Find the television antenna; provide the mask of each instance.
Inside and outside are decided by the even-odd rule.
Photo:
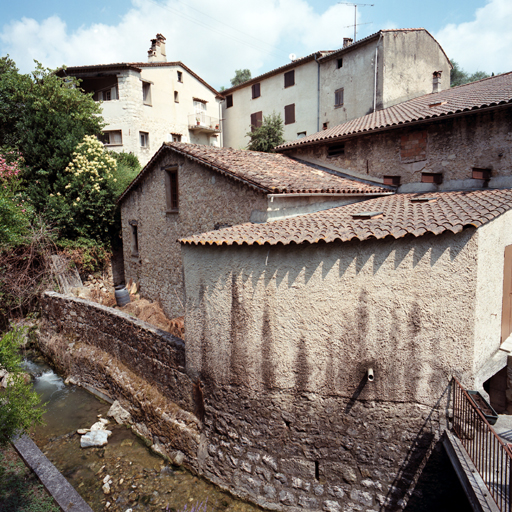
[[[295,61],[297,57],[296,56],[294,53],[292,53],[289,55],[289,59],[292,61]]]
[[[354,13],[354,37],[353,42],[355,43],[356,42],[357,34],[357,7],[360,6],[374,6],[374,4],[358,3],[342,2],[338,2],[338,4],[348,5],[349,6],[353,6],[355,10]]]

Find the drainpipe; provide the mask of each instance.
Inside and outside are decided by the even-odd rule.
[[[223,122],[221,126],[221,114],[222,110],[221,109],[221,105],[225,100],[223,99],[219,101],[219,126],[221,127],[220,140],[219,147],[223,147],[223,133],[224,129]]]
[[[321,131],[320,130],[319,126],[320,120],[320,64],[317,59],[317,55],[315,55],[315,60],[317,64],[318,68],[317,69],[317,132]]]
[[[377,86],[377,82],[378,60],[378,47],[380,42],[382,38],[382,31],[379,38],[379,39],[377,43],[375,51],[374,68],[374,89],[373,108],[373,112],[377,111],[376,110],[376,106]]]

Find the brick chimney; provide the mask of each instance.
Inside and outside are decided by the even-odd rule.
[[[165,47],[165,42],[166,38],[161,34],[157,34],[155,39],[151,39],[151,47],[148,51],[148,62],[167,62]]]
[[[441,77],[442,71],[434,71],[433,74],[433,91],[431,92],[435,93],[439,92],[439,88],[441,80]]]
[[[353,40],[352,38],[343,38],[343,48],[345,48],[350,45],[352,44]]]

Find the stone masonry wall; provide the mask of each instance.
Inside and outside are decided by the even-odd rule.
[[[499,111],[476,113],[456,118],[442,120],[418,127],[413,126],[389,130],[384,132],[355,137],[345,140],[345,154],[334,157],[327,157],[327,145],[322,145],[300,148],[289,152],[290,156],[310,158],[344,169],[379,178],[389,175],[400,175],[402,184],[421,182],[421,172],[443,173],[443,181],[472,179],[472,167],[490,169],[493,177],[510,176],[512,165],[512,123],[511,110],[507,108]]]

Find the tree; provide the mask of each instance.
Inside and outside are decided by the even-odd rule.
[[[6,56],[0,59],[0,146],[16,147],[23,156],[25,162],[24,179],[27,193],[39,212],[45,210],[50,194],[54,192],[55,183],[68,164],[75,149],[85,135],[98,135],[103,125],[100,105],[93,100],[91,94],[85,94],[80,87],[80,81],[72,77],[61,77],[36,62],[36,69],[29,75],[20,74],[13,61]]]
[[[26,431],[33,425],[42,423],[43,408],[40,403],[40,398],[27,381],[21,364],[22,360],[19,350],[24,338],[25,330],[21,328],[14,328],[0,338],[0,369],[1,373],[9,372],[2,378],[7,379],[7,386],[4,392],[0,394],[0,446],[5,446],[16,433]]]
[[[269,152],[275,152],[275,147],[285,142],[283,137],[284,127],[281,115],[274,112],[266,117],[265,115],[262,125],[259,127],[254,127],[253,131],[246,134],[250,139],[247,149],[254,151]]]
[[[249,69],[237,69],[239,70],[235,70],[235,77],[230,80],[232,86],[236,86],[241,84],[251,79],[251,73]]]
[[[470,74],[463,70],[456,61],[452,60],[453,68],[450,73],[450,86],[452,87],[461,85],[479,80],[491,76],[482,71],[477,71],[472,74]]]

